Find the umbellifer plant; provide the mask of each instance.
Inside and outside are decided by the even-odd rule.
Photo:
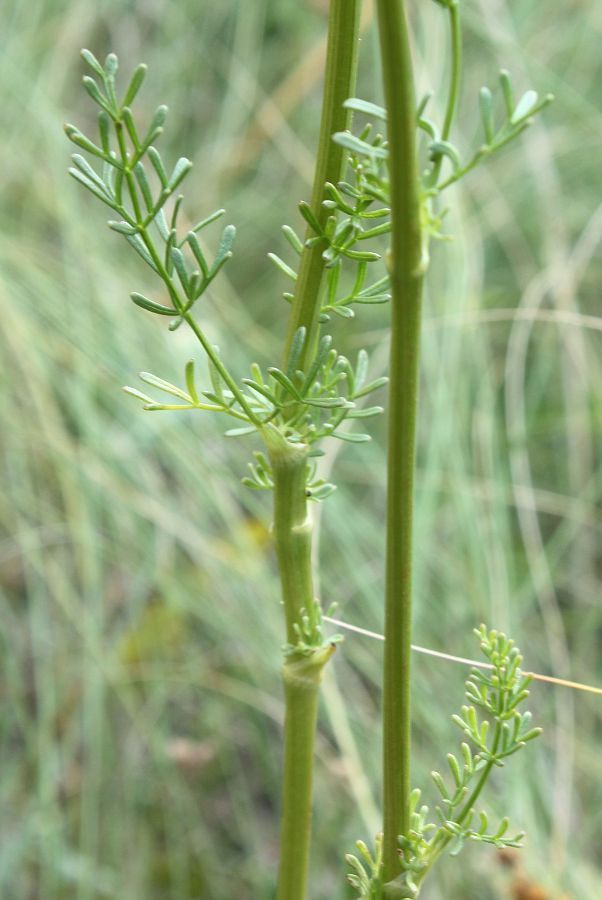
[[[450,139],[458,102],[461,67],[459,0],[436,0],[450,25],[451,61],[444,119],[440,126],[429,117],[430,94],[415,102],[405,0],[377,0],[385,106],[354,98],[360,0],[331,0],[323,106],[312,199],[298,204],[306,232],[301,237],[287,225],[283,230],[298,261],[293,265],[271,254],[273,261],[291,281],[287,338],[279,360],[263,372],[255,362],[240,383],[207,335],[197,315],[199,302],[232,254],[235,226],[226,225],[211,259],[198,236],[223,215],[223,209],[208,213],[184,234],[179,221],[183,197],[177,192],[193,163],[181,157],[170,171],[156,147],[168,110],[159,105],[147,128],[141,131],[131,110],[147,69],[139,65],[122,96],[116,89],[117,57],[110,53],[103,66],[87,49],[81,53],[91,71],[83,85],[98,108],[98,139],[87,138],[76,126],[66,125],[67,136],[93,160],[74,153],[71,174],[114,213],[109,228],[122,235],[157,276],[162,292],[159,300],[132,292],[131,300],[148,313],[169,318],[171,331],[185,324],[197,337],[208,363],[208,382],[200,384],[194,360],[186,363],[182,386],[148,373],[140,376],[153,394],[126,388],[148,410],[194,410],[215,412],[234,420],[228,436],[253,435],[261,441],[243,483],[249,488],[274,492],[273,537],[280,572],[286,631],[283,672],[286,707],[278,899],[299,900],[306,897],[312,809],[312,777],[318,694],[323,672],[340,638],[323,636],[323,613],[313,587],[311,504],[323,502],[335,488],[320,477],[319,458],[325,441],[365,442],[370,436],[353,429],[354,421],[382,413],[381,406],[365,406],[364,398],[382,389],[387,379],[370,380],[367,352],[350,361],[335,350],[328,327],[331,317],[354,318],[354,307],[391,302],[388,435],[385,662],[383,680],[383,830],[372,851],[358,841],[360,858],[349,856],[350,880],[361,897],[415,898],[435,861],[446,851],[457,854],[466,840],[515,847],[523,835],[507,837],[508,819],[491,829],[485,814],[474,810],[491,772],[539,733],[521,709],[530,679],[520,674],[520,653],[505,636],[482,626],[476,633],[490,669],[474,669],[467,682],[468,705],[454,719],[466,737],[459,758],[448,753],[449,778],[432,773],[440,798],[431,822],[410,777],[410,686],[412,522],[421,298],[431,239],[442,236],[441,195],[487,157],[518,136],[549,101],[529,91],[516,102],[508,72],[500,72],[498,98],[485,86],[478,97],[483,139],[465,161]],[[352,113],[367,124],[351,131]],[[381,241],[388,242],[383,269]]]

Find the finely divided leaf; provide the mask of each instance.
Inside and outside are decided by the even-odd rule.
[[[210,271],[211,278],[213,278],[224,264],[232,255],[232,248],[236,234],[236,229],[234,225],[229,225],[224,229],[217,253]]]
[[[176,310],[172,308],[164,306],[153,301],[138,293],[134,292],[130,294],[130,296],[133,302],[138,306],[150,312],[160,315],[169,316],[173,316],[177,314]]]
[[[371,102],[356,98],[350,98],[343,103],[344,107],[354,111],[363,113],[369,116],[374,117],[386,122],[387,120],[387,113],[386,109]]]

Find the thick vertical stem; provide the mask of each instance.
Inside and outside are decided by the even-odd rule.
[[[311,203],[311,210],[323,228],[330,212],[322,206],[325,182],[337,183],[340,179],[346,151],[332,140],[333,133],[348,128],[350,115],[343,105],[354,91],[358,53],[360,0],[330,0],[327,52],[322,112],[318,148]],[[311,247],[303,248],[287,335],[284,358],[286,363],[295,333],[301,327],[306,328],[306,341],[300,362],[302,367],[313,354],[316,340],[320,307],[320,288],[325,264],[322,256],[325,246],[319,243]],[[314,232],[309,228],[305,238],[315,237]]]
[[[377,0],[385,99],[388,115],[389,166],[391,187],[392,237],[390,259],[392,306],[389,401],[385,643],[383,714],[384,768],[383,878],[386,883],[400,874],[397,836],[409,830],[411,724],[410,685],[413,490],[414,480],[421,298],[423,273],[422,242],[417,172],[415,105],[410,47],[404,0]]]
[[[312,814],[312,792],[314,753],[319,689],[324,666],[334,651],[334,646],[329,646],[307,657],[286,661],[283,670],[286,706],[282,818],[281,823],[281,853],[277,900],[305,900],[307,888]]]
[[[311,828],[313,762],[319,686],[323,668],[335,648],[326,646],[306,655],[293,654],[286,657],[283,672],[286,703],[281,851],[277,899],[282,900],[306,900]],[[304,609],[312,617],[314,600],[312,573],[312,529],[306,498],[306,448],[289,444],[284,438],[267,431],[266,435],[274,480],[274,538],[281,579],[288,645],[295,645],[298,641],[296,626],[300,625]],[[315,217],[323,227],[328,214],[322,205],[325,182],[340,180],[345,153],[332,139],[333,134],[348,127],[349,114],[342,104],[352,94],[357,66],[360,0],[331,0],[330,4],[324,93],[318,150],[311,205]],[[319,245],[303,249],[283,357],[288,360],[292,341],[299,328],[306,328],[306,338],[299,362],[300,369],[310,362],[315,351],[319,325],[320,289],[325,262],[322,258],[323,247]],[[315,236],[310,229],[306,238]]]
[[[306,471],[307,465],[306,448],[301,445],[292,445],[279,435],[268,435],[274,484],[274,511],[273,534],[280,574],[288,644],[294,644],[298,641],[295,626],[300,623],[302,609],[310,611],[314,598],[312,567],[312,525],[306,494]]]
[[[280,861],[277,899],[282,900],[304,900],[306,895],[311,831],[313,766],[319,687],[324,666],[334,651],[332,645],[305,654],[292,652],[285,659],[283,670],[286,710],[285,718],[283,786]],[[274,480],[274,517],[273,534],[280,571],[288,645],[298,644],[299,636],[295,626],[301,625],[303,613],[313,616],[314,597],[312,573],[312,524],[306,497],[306,447],[292,445],[276,433],[267,432],[267,437]]]

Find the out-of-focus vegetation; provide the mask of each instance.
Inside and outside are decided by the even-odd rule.
[[[239,230],[235,258],[204,308],[214,341],[238,346],[241,372],[251,358],[270,362],[271,337],[285,328],[282,276],[265,260],[268,250],[284,251],[279,225],[296,222],[296,202],[308,195],[319,98],[324,3],[313,0],[145,1],[8,0],[1,7],[0,200],[1,416],[0,581],[3,614],[0,635],[0,896],[20,900],[217,900],[273,897],[277,851],[277,803],[282,717],[277,582],[269,548],[269,499],[239,489],[247,454],[242,442],[223,444],[217,422],[198,414],[146,414],[118,388],[146,368],[173,380],[196,347],[183,329],[171,334],[128,302],[129,290],[145,290],[148,275],[65,172],[70,149],[60,127],[65,119],[88,125],[89,106],[79,86],[81,46],[151,66],[140,104],[169,103],[173,152],[195,159],[190,191],[200,215],[224,204]],[[466,97],[495,80],[499,57],[521,85],[555,92],[556,103],[517,144],[465,182],[447,226],[456,239],[435,249],[425,314],[418,492],[416,638],[419,643],[469,656],[472,626],[484,620],[515,635],[530,668],[602,684],[602,614],[596,582],[600,572],[601,331],[602,7],[595,1],[465,0]],[[504,802],[529,835],[520,863],[533,894],[522,893],[494,852],[466,852],[463,867],[443,865],[432,900],[494,900],[505,897],[593,898],[601,894],[602,706],[595,696],[535,686],[531,703],[546,736],[507,773]],[[313,898],[345,898],[343,853],[360,833],[368,839],[378,828],[380,643],[350,634],[327,680],[319,746]],[[321,594],[348,621],[377,630],[381,627],[383,483],[382,441],[338,452],[338,492],[323,510]],[[415,779],[429,791],[427,774],[456,735],[448,717],[462,696],[463,669],[417,657]],[[445,30],[437,9],[421,3],[416,39],[421,88],[436,87],[445,63]],[[349,352],[367,344],[385,372],[387,310],[378,307],[339,327],[337,344]],[[378,101],[373,29],[365,29],[361,95]],[[466,145],[479,127],[476,116],[462,121]],[[478,895],[470,890],[472,865],[483,874]],[[428,31],[429,59],[421,57]]]

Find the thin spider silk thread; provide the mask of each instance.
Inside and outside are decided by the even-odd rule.
[[[602,696],[602,688],[568,680],[527,671],[523,670],[523,674],[530,677],[534,680],[591,693]],[[444,660],[485,669],[493,669],[492,665],[487,663],[438,651],[412,644],[412,650],[419,653]],[[377,640],[384,641],[384,635],[356,626],[328,616],[323,616],[324,620],[339,627]]]

